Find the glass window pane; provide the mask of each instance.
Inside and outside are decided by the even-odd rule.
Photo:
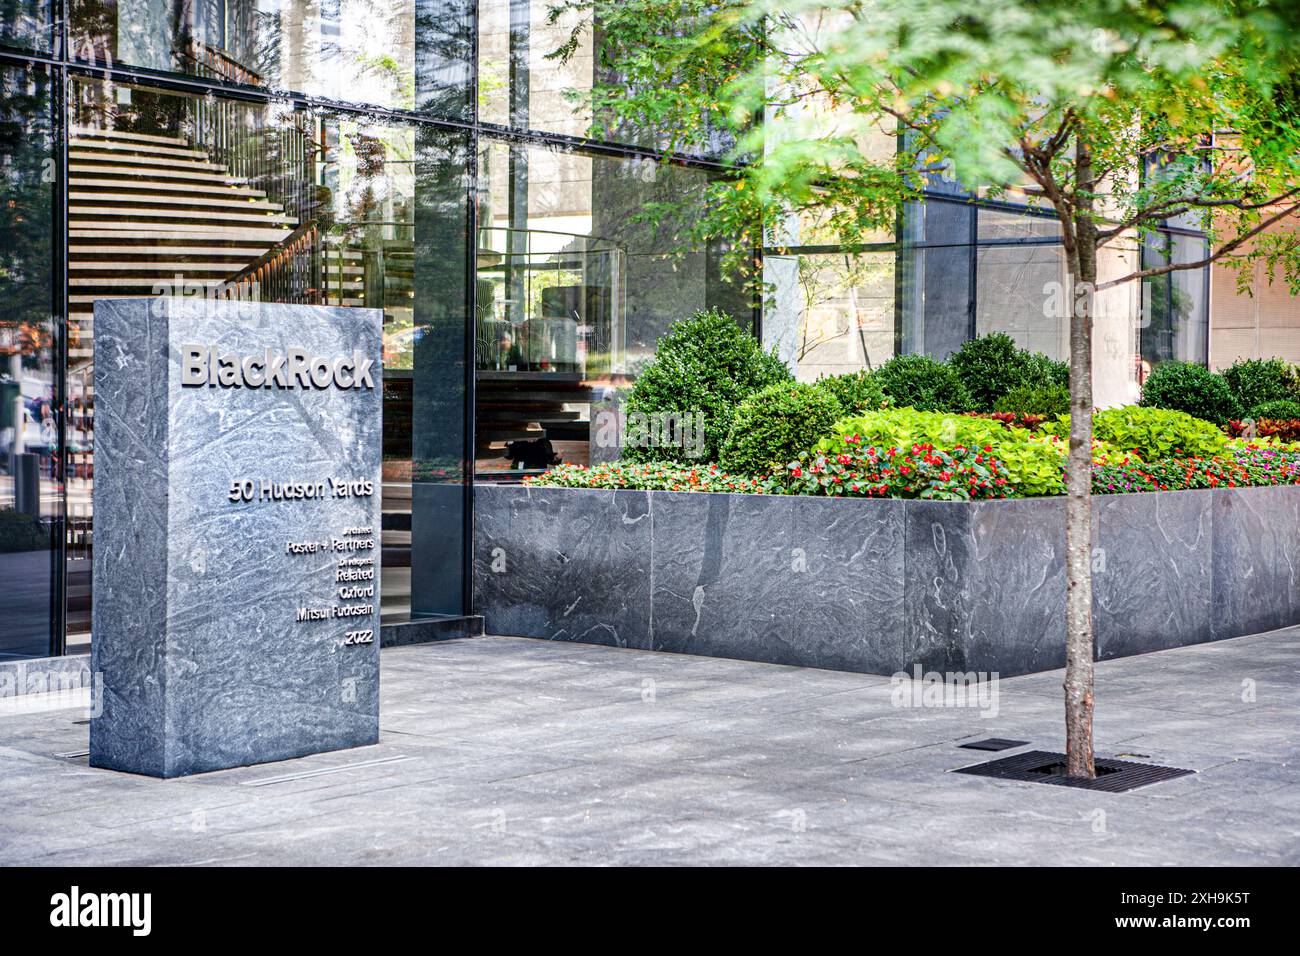
[[[384,313],[383,615],[386,623],[421,614],[461,614],[464,610],[462,531],[466,499],[465,395],[468,310],[465,289],[468,198],[465,135],[334,111],[297,109],[287,105],[187,95],[80,78],[72,83],[70,247],[72,339],[69,389],[89,403],[93,301],[121,296],[237,294],[263,301],[377,308]],[[426,577],[412,586],[412,567]]]
[[[423,109],[453,118],[468,118],[472,40],[468,0],[287,0],[269,4],[251,0],[194,0],[174,7],[160,0],[71,0],[71,45],[76,60],[108,66],[121,65],[197,76],[219,82],[241,84],[393,109]]]
[[[978,237],[979,241],[1000,240],[1051,239],[1060,240],[1062,233],[1059,222],[1055,217],[1029,215],[1007,210],[980,208],[978,212]]]
[[[1150,365],[1169,360],[1206,363],[1208,356],[1208,318],[1206,298],[1206,268],[1177,271],[1147,278],[1143,283],[1143,317],[1140,342],[1143,360]],[[1143,248],[1143,267],[1148,268],[1164,264],[1190,263],[1204,258],[1207,253],[1205,240],[1197,237],[1157,232],[1146,239]]]
[[[616,85],[617,79],[600,61],[600,26],[598,20],[593,31],[591,10],[565,9],[552,19],[550,0],[478,0],[478,112],[482,122],[586,138],[598,123],[598,139],[649,148],[664,147],[667,143],[656,117],[642,117],[635,123],[620,123],[594,115],[591,93],[598,77],[601,85]],[[706,142],[684,147],[682,151],[701,156],[719,156],[733,144],[726,136],[714,135]]]
[[[0,47],[10,47],[40,53],[49,54],[54,48],[55,28],[53,24],[51,0],[0,0]]]
[[[805,382],[864,369],[873,370],[894,356],[895,347],[895,252],[853,253],[798,253],[787,256],[765,256],[765,274],[772,293],[764,313],[764,344],[777,347],[780,355],[793,364],[798,379]],[[789,324],[794,340],[786,343],[780,330]]]
[[[52,315],[53,187],[56,169],[50,114],[51,100],[49,76],[42,67],[0,66],[0,658],[45,655],[51,651],[52,599],[56,536],[62,501],[57,453],[55,353]],[[73,494],[89,496],[88,483],[78,482]]]
[[[723,276],[721,246],[692,244],[688,237],[711,173],[681,166],[492,142],[480,151],[477,248],[477,472],[514,476],[541,471],[559,461],[581,463],[617,455],[617,448],[600,444],[600,408],[617,404],[616,394],[654,354],[657,342],[672,323],[704,308],[720,307],[748,326],[753,313],[742,287]]]
[[[1063,318],[1044,315],[1044,304],[1049,301],[1048,290],[1065,287],[1065,255],[1060,245],[980,246],[977,257],[976,335],[980,336],[1001,332],[1011,336],[1020,347],[1060,360],[1068,356],[1068,322]]]

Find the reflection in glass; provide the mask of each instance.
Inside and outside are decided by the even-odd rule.
[[[57,455],[56,394],[52,307],[52,272],[54,153],[50,119],[50,83],[43,67],[0,67],[0,659],[48,654],[52,646],[52,558],[62,493]],[[71,493],[88,495],[89,489],[80,485]]]
[[[50,54],[54,45],[55,29],[52,18],[52,5],[50,0],[0,0],[0,46],[6,46],[38,53]]]
[[[154,0],[72,0],[70,38],[74,59],[106,66],[127,66],[187,74],[214,81],[295,92],[345,102],[365,103],[390,109],[421,109],[456,118],[467,118],[471,39],[468,0],[287,0],[273,4],[250,0],[190,0],[172,5]]]
[[[1206,297],[1206,268],[1176,271],[1148,278],[1143,283],[1143,320],[1140,336],[1141,357],[1148,366],[1168,360],[1205,363],[1208,358],[1208,317]],[[1143,245],[1143,267],[1196,262],[1207,256],[1206,241],[1198,236],[1159,232],[1148,236]]]
[[[481,122],[579,137],[593,135],[600,140],[650,148],[666,148],[671,137],[660,116],[640,116],[635,123],[597,114],[593,108],[592,91],[597,82],[604,88],[625,89],[629,84],[611,69],[608,55],[601,57],[601,23],[592,24],[592,9],[564,9],[548,0],[478,0],[478,112]],[[709,141],[678,146],[691,155],[718,157],[735,143],[720,131],[711,131]]]
[[[748,326],[753,312],[741,287],[723,277],[718,264],[724,250],[712,244],[693,244],[688,237],[710,175],[701,170],[631,158],[621,159],[493,142],[480,152],[476,260],[477,390],[476,473],[515,477],[544,470],[560,462],[583,463],[617,457],[617,430],[605,426],[637,369],[652,357],[658,340],[672,323],[699,309],[720,307]]]
[[[796,266],[796,302],[799,318],[795,357],[798,379],[805,381],[862,370],[874,370],[893,356],[895,348],[895,252],[798,254]]]
[[[421,509],[411,486],[431,479],[452,489],[437,502],[438,555],[463,524],[466,343],[469,322],[464,290],[467,197],[460,135],[418,131],[414,126],[278,104],[194,96],[80,78],[72,83],[69,228],[70,312],[69,366],[71,474],[91,475],[93,303],[98,298],[161,295],[203,296],[379,309],[384,321],[383,611],[385,622],[410,617],[414,514]],[[72,509],[71,554],[88,556],[92,536],[87,494],[85,513]],[[458,547],[452,580],[438,582],[456,601],[436,600],[440,613],[461,613],[463,584]]]

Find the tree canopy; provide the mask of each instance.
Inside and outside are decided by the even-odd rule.
[[[794,219],[804,235],[853,247],[892,227],[899,205],[942,178],[977,194],[1051,205],[1061,215],[1068,253],[1077,217],[1096,223],[1099,246],[1148,232],[1170,218],[1207,230],[1211,249],[1245,268],[1261,258],[1300,293],[1300,248],[1296,234],[1266,229],[1292,216],[1300,203],[1300,54],[1291,41],[1300,25],[1300,7],[1292,3],[1237,0],[1018,0],[983,7],[961,0],[563,0],[553,12],[580,10],[600,27],[599,80],[592,95],[600,129],[628,125],[653,132],[665,153],[722,144],[738,166],[735,178],[714,185],[699,237],[760,240],[780,248]],[[1080,185],[1074,165],[1080,141],[1091,154],[1092,182]],[[734,266],[744,266],[744,241],[736,246]]]

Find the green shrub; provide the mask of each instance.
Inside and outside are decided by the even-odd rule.
[[[1068,388],[1057,384],[1035,383],[1021,385],[997,400],[994,404],[994,411],[1046,416],[1050,418],[1068,413],[1070,408],[1070,400]]]
[[[996,399],[1025,384],[1030,367],[1029,353],[1017,347],[1013,339],[1004,333],[995,333],[967,341],[949,358],[949,364],[956,372],[972,399],[972,411],[993,411]]]
[[[1069,383],[1069,362],[1053,360],[1041,353],[1033,353],[1028,356],[1025,380],[1026,384],[1041,384],[1061,387],[1068,391]]]
[[[1224,377],[1210,371],[1197,363],[1181,362],[1164,362],[1155,367],[1144,385],[1140,405],[1147,407],[1176,410],[1219,425],[1240,417],[1241,409],[1235,396]]]
[[[876,376],[869,372],[861,371],[821,378],[815,384],[837,400],[846,414],[856,414],[877,410],[888,405],[890,401],[885,395]]]
[[[1175,410],[1137,406],[1126,406],[1096,411],[1093,422],[1095,438],[1108,443],[1123,451],[1134,451],[1145,461],[1179,457],[1212,457],[1224,453],[1229,437],[1219,428],[1208,422]],[[1056,422],[1041,426],[1042,432],[1068,438],[1069,416],[1063,416]]]
[[[1278,401],[1300,399],[1300,386],[1295,367],[1280,358],[1264,359],[1241,359],[1220,373],[1232,392],[1242,412],[1262,404]]]
[[[1292,399],[1282,399],[1261,403],[1249,409],[1248,417],[1256,420],[1265,419],[1285,421],[1300,419],[1300,401]]]
[[[843,415],[840,401],[816,385],[804,383],[783,383],[764,388],[741,403],[733,419],[731,430],[720,454],[719,463],[725,471],[743,475],[765,475],[777,470],[830,434],[835,423]]]
[[[1005,427],[996,420],[898,408],[843,419],[835,424],[832,436],[818,443],[816,452],[832,455],[869,446],[881,449],[910,449],[916,444],[951,450],[962,447],[985,449],[1002,464],[1002,475],[1008,482],[1007,493],[1019,496],[1051,495],[1063,493],[1063,455],[1050,439],[1024,429]]]
[[[946,411],[957,412],[971,410],[973,399],[952,367],[923,355],[901,355],[890,359],[875,373],[875,377],[885,395],[895,407],[907,407],[922,411]]]
[[[713,310],[696,312],[690,319],[675,323],[659,342],[655,358],[642,371],[631,390],[626,412],[655,416],[703,416],[703,458],[692,458],[688,448],[629,442],[622,451],[622,458],[631,461],[715,461],[730,430],[736,409],[745,398],[768,385],[794,380],[787,367],[774,354],[764,352],[758,341],[724,312]]]

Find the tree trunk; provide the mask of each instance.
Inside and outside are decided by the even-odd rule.
[[[1078,135],[1075,161],[1076,201],[1074,218],[1075,250],[1067,258],[1074,307],[1070,327],[1070,433],[1069,437],[1066,534],[1067,556],[1067,631],[1065,680],[1067,775],[1088,778],[1095,777],[1092,723],[1094,704],[1092,605],[1091,488],[1092,400],[1092,333],[1093,295],[1096,282],[1097,228],[1091,216],[1094,204],[1091,194],[1093,175],[1091,153],[1085,136]]]

